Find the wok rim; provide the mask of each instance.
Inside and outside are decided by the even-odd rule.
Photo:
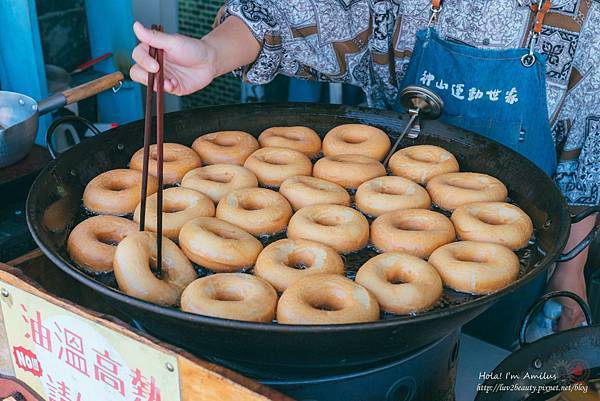
[[[56,266],[79,282],[91,288],[107,298],[116,300],[136,309],[173,319],[199,324],[228,329],[239,329],[258,332],[268,332],[304,334],[314,334],[326,332],[343,332],[361,330],[377,330],[431,321],[443,316],[451,315],[459,311],[463,312],[486,306],[517,290],[533,280],[546,270],[558,259],[568,240],[569,230],[559,230],[559,237],[553,251],[544,255],[530,271],[507,287],[495,293],[482,296],[448,308],[422,312],[415,316],[405,315],[392,317],[376,321],[334,325],[295,325],[276,323],[266,323],[252,322],[199,315],[137,299],[88,276],[73,264],[65,260],[56,252],[47,247],[38,235],[33,222],[35,213],[30,202],[34,191],[42,177],[48,175],[53,166],[60,162],[62,157],[60,156],[46,165],[35,179],[29,190],[26,203],[26,219],[29,231],[36,243],[44,253]],[[250,104],[254,107],[280,107],[288,110],[295,107],[318,107],[322,111],[327,108],[334,110],[342,107],[349,111],[356,111],[365,113],[382,112],[378,109],[353,106],[291,102],[287,103],[270,103]],[[522,163],[529,164],[537,170],[541,170],[530,161],[511,149],[491,139],[469,132],[499,146],[504,152],[509,153],[520,159]],[[209,112],[216,109],[242,107],[248,104],[227,104],[229,105],[206,106],[184,111],[183,112]],[[571,218],[566,201],[560,190],[556,189],[560,200],[561,220],[570,222]],[[64,152],[64,155],[74,153],[81,146],[89,146],[96,141],[100,142],[103,138],[98,135],[76,145]],[[139,119],[103,132],[104,136],[125,129],[130,125],[139,124]],[[394,111],[384,110],[391,117],[395,115],[401,120],[403,115]],[[544,173],[544,179],[556,188],[554,181]],[[182,112],[183,111],[165,113],[165,117]],[[347,117],[357,120],[356,115]]]

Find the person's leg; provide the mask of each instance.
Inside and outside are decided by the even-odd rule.
[[[550,280],[548,287],[549,291],[570,291],[575,293],[587,301],[586,287],[584,275],[584,268],[587,260],[588,252],[588,247],[576,257],[570,261],[558,264],[553,275]],[[575,327],[581,323],[584,319],[583,313],[575,301],[568,298],[561,298],[559,299],[563,306],[563,310],[558,325],[558,330],[564,330]],[[593,215],[576,224],[572,224],[569,240],[565,248],[565,252],[570,250],[584,238],[594,226],[596,221],[596,216]]]

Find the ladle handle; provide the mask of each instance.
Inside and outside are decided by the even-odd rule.
[[[38,113],[42,115],[62,107],[88,98],[111,88],[118,86],[124,79],[123,74],[119,71],[117,71],[94,80],[87,82],[76,87],[68,89],[62,92],[51,96],[43,100],[38,103]]]
[[[415,122],[419,115],[418,111],[413,113],[411,113],[411,117],[402,133],[399,135],[394,144],[388,153],[383,163],[384,167],[387,167],[389,160],[396,150],[399,145],[399,144],[404,137],[412,128]]]
[[[531,319],[534,314],[544,303],[550,299],[560,297],[567,297],[572,299],[577,302],[584,314],[588,326],[591,326],[593,323],[591,310],[588,304],[579,296],[573,292],[565,291],[555,291],[543,295],[528,311],[522,321],[519,336],[519,343],[521,347],[527,344],[526,335],[527,328]]]

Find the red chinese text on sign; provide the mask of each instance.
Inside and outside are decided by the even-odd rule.
[[[141,371],[138,368],[133,371],[132,385],[134,386],[134,396],[136,397],[134,401],[161,401],[160,389],[156,386],[156,382],[154,377],[150,377],[149,381],[145,376],[143,376]]]
[[[49,374],[47,378],[48,397],[48,401],[81,401],[81,394],[72,395],[71,391],[65,382],[60,380],[55,383],[55,382]]]
[[[119,377],[119,368],[121,365],[110,357],[109,352],[105,350],[102,354],[96,350],[93,351],[96,352],[96,360],[94,367],[95,379],[111,387],[123,396],[125,395],[124,386],[124,382]]]

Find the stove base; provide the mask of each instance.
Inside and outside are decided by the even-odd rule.
[[[426,401],[434,400],[439,401],[449,401],[454,400],[454,392],[460,332],[458,330],[445,337],[400,360],[369,369],[331,376],[317,377],[307,377],[303,379],[283,380],[261,380],[262,383],[286,394],[300,401]]]
[[[263,367],[257,370],[249,366],[206,355],[201,356],[212,362],[229,368],[290,396],[299,401],[454,401],[460,334],[459,329],[409,355],[404,356],[381,363],[358,367],[347,367],[341,366],[333,372],[319,371],[297,371],[292,373],[274,368],[269,374]],[[145,331],[140,323],[134,320],[129,323],[138,330]]]

